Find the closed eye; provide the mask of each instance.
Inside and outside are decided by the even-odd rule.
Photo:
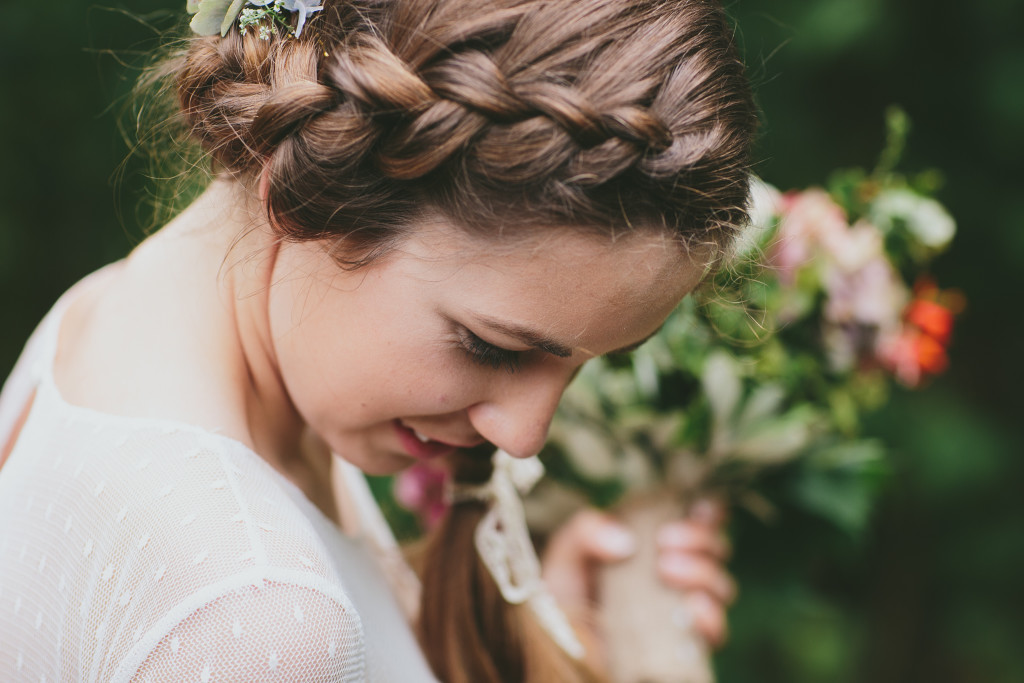
[[[482,339],[467,329],[463,328],[459,331],[459,340],[460,346],[473,361],[480,365],[490,367],[496,370],[504,368],[510,374],[519,370],[522,365],[522,351],[510,350],[496,346]]]

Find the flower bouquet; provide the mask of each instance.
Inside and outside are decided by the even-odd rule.
[[[806,472],[844,471],[868,479],[884,458],[883,445],[858,436],[861,414],[883,407],[893,381],[915,388],[946,367],[953,317],[962,305],[959,294],[940,291],[925,273],[930,260],[948,245],[956,229],[950,215],[930,196],[937,184],[933,173],[910,179],[892,172],[907,129],[906,117],[896,109],[889,114],[890,141],[877,169],[870,173],[854,170],[836,173],[828,187],[781,193],[760,181],[754,182],[750,225],[729,263],[702,291],[684,301],[656,336],[628,358],[599,358],[588,363],[564,396],[544,458],[554,481],[539,492],[540,517],[551,517],[552,502],[572,488],[602,506],[613,502],[637,535],[641,552],[630,561],[604,570],[601,587],[603,619],[613,680],[622,683],[696,683],[714,680],[705,646],[691,629],[686,599],[649,581],[655,573],[654,531],[664,521],[682,515],[691,501],[712,495],[769,517],[772,505],[755,490],[756,476],[764,470],[799,459]],[[867,512],[820,499],[821,512],[841,524]],[[826,499],[828,490],[817,487],[807,492]]]

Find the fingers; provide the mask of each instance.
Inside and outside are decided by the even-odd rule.
[[[554,534],[550,540],[544,558],[575,564],[587,564],[594,561],[607,562],[622,560],[631,555],[635,550],[635,540],[630,532],[611,516],[593,509],[586,509],[573,516],[571,520]]]
[[[660,579],[673,588],[706,594],[719,603],[720,607],[732,604],[738,594],[735,582],[717,561],[698,555],[674,552],[660,554],[658,561],[658,572]]]
[[[728,512],[727,508],[720,500],[712,498],[703,498],[696,501],[690,509],[688,516],[689,520],[707,528],[720,529],[725,523],[728,516]]]
[[[580,610],[593,602],[595,589],[593,574],[594,567],[598,564],[623,560],[635,551],[635,540],[630,532],[608,515],[591,508],[578,513],[551,537],[544,552],[542,567],[544,581],[563,607]]]
[[[659,530],[656,537],[656,542],[661,552],[666,553],[678,552],[685,553],[704,554],[720,561],[727,561],[731,554],[731,546],[728,540],[717,527],[709,527],[698,521],[681,521],[665,524]]]
[[[716,648],[723,646],[728,634],[726,607],[736,601],[737,585],[723,566],[731,553],[731,546],[723,531],[727,515],[725,506],[716,501],[706,499],[695,503],[686,519],[665,524],[659,529],[656,539],[658,550],[658,576],[667,586],[686,592],[686,597],[681,612],[685,621],[700,634],[711,647]]]
[[[736,600],[737,586],[723,566],[730,553],[730,545],[722,531],[726,516],[724,505],[710,501],[696,503],[685,520],[667,523],[660,528],[655,539],[658,550],[657,575],[667,586],[685,593],[680,619],[696,630],[712,648],[720,647],[727,638],[726,606]],[[590,508],[578,513],[551,537],[544,554],[543,570],[544,580],[563,607],[583,610],[595,600],[593,569],[600,564],[624,560],[636,551],[636,541],[631,533],[611,516]]]
[[[721,604],[717,602],[705,593],[693,593],[687,600],[680,615],[681,626],[691,625],[705,640],[714,649],[720,648],[726,641],[728,637],[728,626],[724,609]],[[692,620],[691,624],[684,623],[688,619]]]

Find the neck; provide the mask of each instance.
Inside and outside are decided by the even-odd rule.
[[[187,271],[198,289],[196,300],[208,302],[203,315],[214,324],[217,347],[215,351],[217,380],[228,399],[229,426],[221,430],[246,444],[308,493],[310,481],[324,480],[330,466],[330,455],[320,448],[311,448],[304,422],[292,403],[278,366],[268,315],[270,293],[279,246],[259,203],[242,184],[231,180],[216,180],[199,198],[153,239],[155,245]]]

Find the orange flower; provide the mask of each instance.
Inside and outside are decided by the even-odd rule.
[[[902,329],[880,346],[879,357],[883,364],[906,386],[915,387],[919,385],[924,375],[941,374],[948,366],[947,348],[951,338],[954,315],[963,308],[963,296],[956,291],[942,292],[929,278],[923,278],[915,285],[915,298],[904,311]]]
[[[926,333],[917,335],[913,340],[913,350],[917,365],[923,373],[938,374],[944,371],[948,366],[948,358],[945,345],[935,338]]]
[[[953,326],[953,312],[937,302],[923,299],[915,299],[908,307],[905,313],[906,321],[919,329],[926,335],[942,346],[948,345]]]

